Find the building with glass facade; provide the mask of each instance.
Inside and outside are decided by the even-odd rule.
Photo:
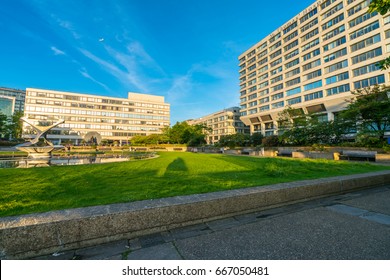
[[[206,140],[207,144],[213,144],[218,142],[222,136],[234,134],[239,133],[246,134],[250,133],[249,127],[244,124],[240,119],[240,107],[231,107],[200,118],[190,120],[186,121],[191,125],[202,124],[210,128],[211,128],[211,132],[207,132]]]
[[[164,101],[164,97],[146,94],[133,93],[129,92],[127,98],[119,98],[77,93],[64,92],[41,89],[26,88],[26,100],[24,116],[35,124],[44,125],[52,124],[60,118],[66,122],[51,130],[47,138],[54,144],[59,144],[70,141],[74,144],[78,145],[91,140],[86,138],[91,135],[110,142],[116,142],[119,144],[124,144],[129,143],[132,137],[136,135],[144,135],[157,134],[161,133],[163,127],[170,125],[170,105]],[[33,131],[29,125],[25,124],[24,129],[25,137],[32,137]]]
[[[12,116],[14,112],[15,104],[15,97],[4,96],[0,95],[0,112],[8,117]]]
[[[15,103],[14,110],[22,112],[24,110],[25,98],[26,93],[25,90],[13,89],[4,87],[0,87],[0,96],[4,96],[13,97],[15,98]]]
[[[345,100],[351,96],[351,91],[378,84],[390,84],[389,71],[381,71],[377,65],[378,61],[390,56],[390,15],[382,16],[377,13],[371,14],[367,13],[370,0],[319,0],[310,6],[239,56],[240,101],[241,109],[241,120],[251,128],[251,133],[260,131],[264,135],[272,135],[278,133],[278,114],[288,106],[302,110],[306,113],[315,113],[324,120],[332,120],[337,112],[341,111],[347,104]]]

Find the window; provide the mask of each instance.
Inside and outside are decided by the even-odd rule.
[[[322,87],[322,80],[321,80],[308,84],[304,85],[304,91],[306,91],[314,89],[320,87]]]
[[[285,43],[296,37],[298,35],[298,31],[297,30],[295,31],[284,38],[284,43]]]
[[[316,39],[307,44],[302,47],[302,52],[303,52],[319,44],[319,38]]]
[[[350,40],[352,40],[364,35],[370,32],[379,28],[379,21],[376,21],[372,23],[350,34]]]
[[[249,79],[256,76],[256,71],[253,72],[248,75],[248,79]]]
[[[269,94],[269,89],[264,89],[266,90],[263,90],[259,92],[259,96],[263,96]]]
[[[284,101],[279,101],[281,102],[278,102],[271,104],[272,109],[276,109],[279,108],[284,107]]]
[[[317,70],[313,72],[307,74],[303,76],[303,81],[305,81],[318,77],[320,77],[322,73],[321,69],[320,69],[318,70]]]
[[[269,42],[272,43],[281,37],[281,34],[279,33],[275,35],[270,38]]]
[[[294,22],[287,27],[283,30],[283,34],[286,34],[292,30],[297,27],[297,21]]]
[[[387,16],[383,18],[384,24],[385,25],[389,24],[390,22],[390,15],[388,16]]]
[[[330,73],[340,69],[348,67],[348,60],[345,60],[334,64],[324,68],[325,72],[326,73]]]
[[[259,99],[259,104],[262,104],[270,102],[269,101],[269,97],[267,97]]]
[[[378,76],[369,78],[355,82],[354,83],[354,88],[357,89],[358,89],[375,85],[380,84],[385,82],[385,80],[384,75],[380,75]]]
[[[264,58],[258,62],[259,67],[260,66],[268,62],[268,58],[266,57]]]
[[[294,95],[300,93],[301,93],[301,88],[299,87],[292,89],[286,91],[286,96],[289,96]]]
[[[322,20],[323,20],[329,17],[334,14],[338,11],[342,9],[343,8],[343,4],[342,2],[340,3],[336,6],[331,9],[322,15]]]
[[[321,9],[323,10],[324,9],[336,1],[337,0],[328,0],[324,2],[321,4]]]
[[[252,79],[252,80],[248,82],[248,85],[252,85],[256,83],[256,79]]]
[[[314,26],[318,24],[318,18],[315,18],[315,19],[308,23],[302,27],[301,28],[301,33],[302,33]]]
[[[260,112],[262,112],[270,110],[270,106],[269,105],[266,105],[262,106],[259,108]]]
[[[268,54],[266,53],[269,51],[265,50],[263,51],[262,52],[258,54],[258,58],[260,58]]]
[[[323,47],[324,51],[324,52],[330,50],[343,44],[346,43],[346,37],[344,36],[328,44]]]
[[[356,51],[364,48],[374,44],[381,41],[381,39],[380,34],[377,34],[373,36],[363,40],[359,42],[352,45],[351,46],[351,52],[355,52]]]
[[[286,46],[284,47],[284,51],[286,52],[295,47],[298,45],[298,40],[296,40]]]
[[[264,74],[260,76],[259,76],[258,80],[261,81],[268,78],[268,73],[266,73]]]
[[[309,39],[313,37],[319,33],[318,28],[315,28],[315,29],[306,34],[305,36],[301,37],[301,42],[304,42]]]
[[[349,27],[351,28],[355,26],[360,24],[360,23],[364,22],[369,19],[377,15],[378,14],[376,11],[372,13],[365,13],[362,15],[350,21],[349,22]]]
[[[303,56],[303,61],[305,61],[320,54],[320,50],[319,48]]]
[[[248,96],[248,100],[252,100],[256,98],[257,98],[257,94],[256,93]]]
[[[336,87],[325,90],[327,91],[327,96],[329,96],[341,93],[350,91],[350,87],[349,84],[344,84],[346,85],[343,85]]]
[[[278,74],[276,73],[282,72],[283,68],[282,66],[279,67],[271,71],[271,74],[272,76]]]
[[[292,67],[298,64],[299,64],[299,58],[296,59],[290,62],[285,64],[285,68],[287,69]]]
[[[274,67],[279,64],[282,63],[282,58],[280,58],[276,60],[271,62],[270,65],[270,67]]]
[[[300,22],[301,24],[310,18],[317,14],[317,8],[314,9],[308,13],[304,15],[304,16],[300,18]]]
[[[272,51],[281,46],[281,41],[278,42],[272,46],[271,46],[269,50]]]
[[[248,68],[248,71],[251,71],[255,69],[256,68],[256,64],[254,64]]]
[[[281,53],[282,52],[280,48],[279,50],[275,52],[270,55],[270,59],[273,59],[281,54]]]
[[[366,74],[372,72],[380,70],[380,66],[379,68],[378,63],[372,63],[374,64],[366,65],[364,66],[353,70],[353,75],[354,77]]]
[[[347,50],[348,49],[344,48],[340,50],[328,55],[324,57],[324,61],[325,63],[333,60],[339,57],[341,57],[347,54]]]
[[[297,68],[292,70],[286,73],[285,76],[286,79],[295,75],[296,75],[300,73],[300,69],[299,67]]]
[[[271,84],[273,84],[282,80],[283,79],[283,75],[280,75],[276,77],[271,79]]]
[[[272,101],[275,100],[277,100],[283,98],[283,93],[277,93],[279,94],[272,95]]]
[[[267,42],[265,42],[260,46],[258,48],[259,51],[265,49],[267,46]]]
[[[262,67],[257,71],[260,73],[262,73],[268,70],[268,65],[266,65]]]
[[[280,85],[277,85],[271,88],[271,90],[272,92],[281,90],[282,88],[283,90],[283,84],[278,84]]]
[[[324,41],[328,40],[341,33],[345,31],[345,27],[346,26],[342,25],[341,26],[329,32],[324,35],[323,36],[323,41]]]
[[[349,78],[349,73],[347,72],[346,72],[333,76],[326,78],[326,82],[327,86],[329,84],[335,83],[340,81],[345,80]]]
[[[285,60],[287,60],[299,54],[299,49],[297,49],[293,51],[286,55],[285,56]]]
[[[251,102],[247,105],[250,105],[247,107],[253,107],[257,105],[257,101],[252,101],[254,102]]]
[[[304,100],[307,101],[308,101],[321,98],[323,97],[323,91],[316,91],[318,92],[311,93],[304,96]]]
[[[365,8],[370,4],[371,0],[367,0],[359,4],[348,10],[348,16],[351,16],[356,13],[360,11]]]
[[[249,114],[253,114],[257,113],[257,108],[256,108],[249,110],[248,114],[251,115]]]
[[[299,97],[301,96],[290,99],[287,100],[287,104],[289,105],[298,104],[296,103],[301,103],[302,101],[301,97]]]
[[[344,20],[344,13],[342,13],[331,20],[327,22],[321,26],[323,31],[340,22],[343,20]]]
[[[382,55],[382,48],[380,47],[375,49],[361,54],[356,56],[352,57],[352,64],[354,64],[368,60]]]
[[[268,81],[266,81],[264,82],[259,84],[259,88],[263,88],[268,86]]]
[[[321,65],[321,60],[319,59],[316,60],[310,63],[303,65],[303,71],[305,71],[318,66]]]
[[[300,82],[300,77],[297,77],[297,78],[290,80],[285,83],[287,88],[288,87],[301,83]]]

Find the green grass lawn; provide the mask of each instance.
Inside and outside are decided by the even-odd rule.
[[[283,158],[258,158],[242,156],[232,156],[217,154],[200,154],[173,152],[164,152],[156,159],[96,165],[62,166],[24,169],[0,169],[0,216],[9,216],[37,212],[132,201],[225,190],[300,180],[368,172],[389,169],[390,166],[382,166],[365,163],[354,163],[342,161],[310,160],[311,159],[298,160]]]

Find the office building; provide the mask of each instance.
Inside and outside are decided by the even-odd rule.
[[[14,111],[17,111],[21,112],[24,110],[25,98],[26,93],[25,90],[13,89],[4,87],[0,87],[0,96],[4,96],[13,97],[15,98],[15,102]]]
[[[371,14],[367,13],[370,0],[322,0],[317,1],[239,56],[240,101],[241,109],[241,120],[251,128],[251,133],[260,132],[264,135],[278,134],[278,114],[288,106],[299,109],[306,113],[315,113],[323,120],[332,120],[338,112],[344,109],[347,104],[345,100],[351,97],[351,91],[378,84],[389,84],[389,71],[381,71],[377,65],[378,61],[390,56],[390,15],[382,16],[377,13]]]
[[[90,141],[97,138],[120,144],[124,144],[129,143],[132,137],[136,135],[143,135],[158,134],[162,132],[162,128],[170,125],[170,105],[164,101],[164,97],[146,94],[133,93],[129,92],[127,98],[119,98],[77,93],[64,92],[41,89],[27,88],[26,93],[25,116],[35,124],[46,125],[50,124],[62,118],[66,122],[51,130],[47,138],[54,144],[59,144],[71,141],[73,144],[78,145]],[[25,123],[24,132],[26,137],[32,137],[33,132],[30,126]]]
[[[4,96],[0,95],[0,112],[8,117],[12,116],[14,112],[15,104],[15,97]]]
[[[187,121],[190,125],[203,124],[211,129],[211,131],[206,131],[206,140],[207,144],[213,144],[218,142],[222,136],[234,134],[239,133],[246,134],[250,134],[249,127],[244,124],[240,119],[240,107],[230,107],[232,108],[225,109],[206,116],[195,119],[189,120]]]

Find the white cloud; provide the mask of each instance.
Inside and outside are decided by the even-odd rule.
[[[53,46],[49,49],[51,49],[53,51],[54,55],[66,55],[66,54],[65,52],[60,50],[57,48]]]
[[[85,68],[83,68],[79,70],[80,74],[84,77],[91,80],[92,81],[101,86],[108,91],[109,91],[109,89],[105,84],[98,81],[89,74]]]

